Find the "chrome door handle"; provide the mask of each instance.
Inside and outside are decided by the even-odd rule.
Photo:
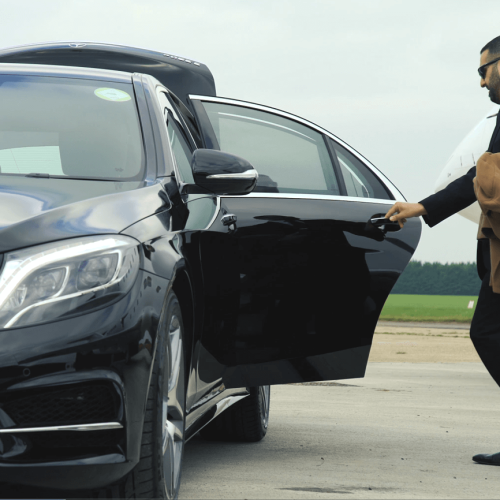
[[[236,223],[237,221],[237,216],[233,214],[225,214],[221,219],[223,225],[227,226],[231,226],[231,225]]]
[[[378,226],[386,224],[397,224],[397,222],[396,221],[392,221],[389,219],[384,218],[386,217],[375,217],[370,219],[370,223],[371,223],[376,226]]]
[[[401,229],[398,221],[392,221],[389,219],[384,218],[386,217],[372,217],[369,222],[375,226],[377,227],[382,226],[389,226],[389,228],[384,228],[381,230],[388,230],[392,232],[396,231]]]

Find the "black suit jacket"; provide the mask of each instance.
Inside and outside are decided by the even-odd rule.
[[[444,189],[418,202],[425,207],[427,214],[422,216],[424,220],[429,227],[433,227],[447,218],[477,201],[474,191],[473,180],[476,175],[476,167],[474,166],[464,175],[452,182]],[[485,274],[490,271],[491,263],[490,265],[489,239],[479,239],[477,247],[477,270],[481,281]],[[494,153],[500,152],[500,112],[497,116],[496,125],[487,151]]]

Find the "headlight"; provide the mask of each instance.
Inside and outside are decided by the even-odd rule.
[[[138,243],[133,239],[122,236],[94,236],[74,239],[42,245],[5,254],[4,265],[0,275],[0,328],[12,328],[50,321],[68,315],[89,310],[118,298],[129,291],[135,281],[139,267]]]

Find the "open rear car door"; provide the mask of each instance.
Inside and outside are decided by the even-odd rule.
[[[212,380],[219,378],[227,388],[364,377],[376,325],[385,301],[416,249],[421,233],[421,220],[409,219],[402,230],[397,223],[383,223],[383,216],[396,200],[406,201],[392,183],[365,159],[333,135],[305,120],[271,108],[228,99],[190,95],[190,100],[207,147],[238,155],[250,162],[259,173],[259,180],[253,192],[242,196],[221,196],[218,216],[200,237],[205,306],[202,345],[212,356],[200,356],[200,374]]]

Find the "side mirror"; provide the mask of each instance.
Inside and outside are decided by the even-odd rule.
[[[242,195],[250,193],[254,188],[258,179],[258,173],[249,162],[240,157],[227,153],[216,150],[206,149],[196,149],[192,156],[191,165],[195,184],[200,187],[216,194],[237,195]]]

